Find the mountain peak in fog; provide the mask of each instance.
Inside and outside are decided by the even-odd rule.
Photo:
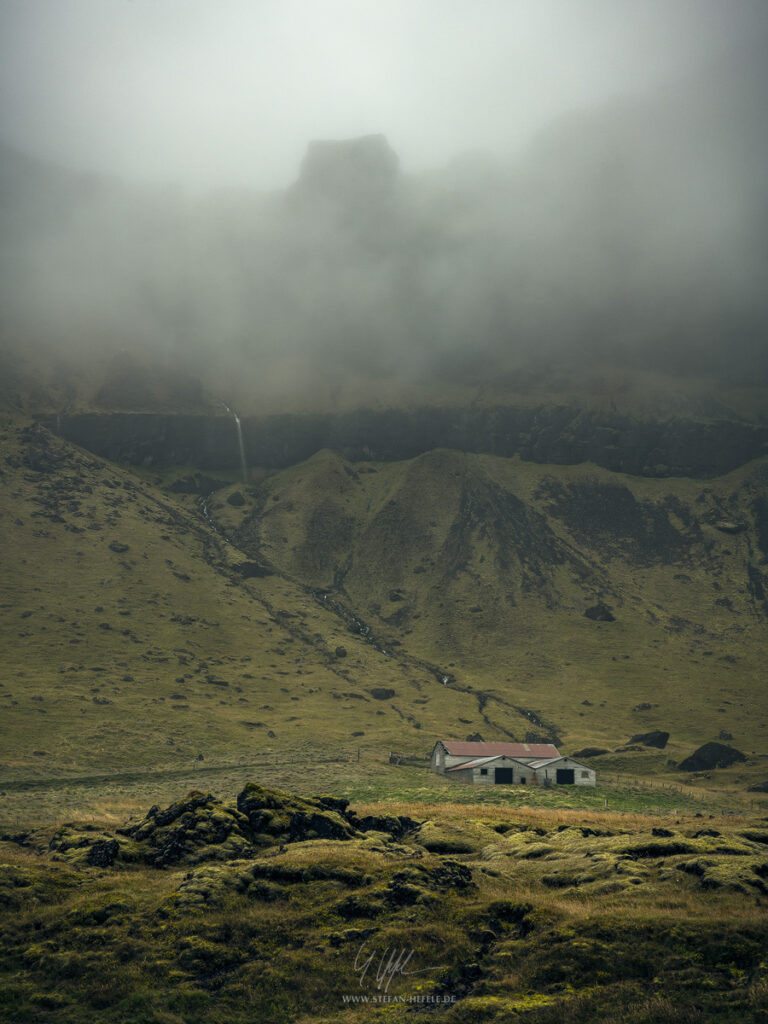
[[[310,142],[301,165],[297,189],[299,193],[308,197],[324,199],[339,203],[375,202],[391,194],[399,178],[399,159],[383,134],[374,134],[346,140],[317,140]]]

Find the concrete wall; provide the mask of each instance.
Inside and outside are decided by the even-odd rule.
[[[526,778],[526,784],[536,784],[533,770],[515,759],[502,756],[486,764],[467,769],[447,772],[447,777],[463,782],[479,785],[497,785],[495,781],[495,768],[511,768],[513,772],[513,782],[508,784],[521,784],[521,779]],[[487,774],[482,774],[484,768]],[[498,785],[506,785],[503,782]]]
[[[568,757],[564,757],[554,761],[551,765],[545,766],[536,770],[537,782],[542,785],[550,784],[556,786],[557,769],[574,769],[574,785],[596,786],[596,773],[594,769],[589,768],[581,763]]]
[[[574,769],[574,785],[596,786],[596,771],[570,758],[566,757],[557,760],[550,765],[535,770],[527,765],[515,759],[504,757],[500,757],[484,765],[447,772],[446,777],[462,783],[478,785],[496,785],[494,771],[496,767],[513,769],[513,782],[506,785],[557,785],[557,769]],[[460,762],[461,758],[453,758],[453,762]],[[487,774],[482,774],[484,768]],[[522,779],[527,780],[523,784]]]

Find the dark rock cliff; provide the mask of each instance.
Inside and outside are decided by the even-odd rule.
[[[280,415],[242,420],[247,464],[279,469],[303,461],[322,448],[336,449],[351,460],[391,461],[410,458],[438,447],[503,456],[518,455],[525,460],[546,464],[574,464],[590,461],[612,471],[652,477],[683,476],[706,478],[720,475],[768,452],[768,425],[723,420],[705,422],[681,419],[652,423],[609,414],[589,413],[569,407],[424,408],[413,410],[361,411],[322,415]],[[225,416],[110,413],[89,413],[76,415],[40,417],[45,426],[86,449],[117,462],[150,466],[188,465],[203,469],[237,469],[240,461],[234,420]]]

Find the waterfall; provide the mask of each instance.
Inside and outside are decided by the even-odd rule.
[[[236,428],[238,441],[239,457],[243,483],[244,485],[248,483],[247,474],[247,468],[241,422],[239,417],[236,412],[229,407],[224,401],[222,405],[233,418]]]

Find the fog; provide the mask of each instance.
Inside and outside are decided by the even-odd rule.
[[[350,401],[397,396],[412,384],[437,390],[507,384],[519,390],[544,366],[626,366],[762,380],[767,368],[765,53],[767,17],[761,2],[510,0],[394,2],[202,2],[174,0],[0,0],[0,269],[2,350],[56,374],[55,404],[78,399],[139,408],[160,400],[195,403],[222,394],[252,411],[269,402]]]

